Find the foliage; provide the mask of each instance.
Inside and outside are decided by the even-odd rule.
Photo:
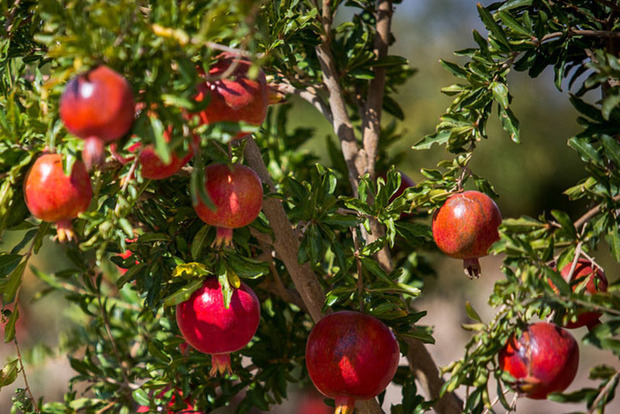
[[[404,58],[388,54],[387,47],[396,40],[390,32],[381,48],[386,7],[393,11],[392,1],[251,0],[137,1],[53,0],[0,2],[0,22],[7,32],[0,36],[0,237],[11,235],[20,239],[9,251],[0,252],[0,274],[5,342],[14,344],[17,356],[6,363],[0,375],[0,389],[29,373],[15,333],[24,272],[30,271],[46,285],[39,298],[62,293],[74,317],[57,352],[67,354],[75,374],[62,401],[42,401],[27,387],[15,391],[13,413],[131,413],[139,406],[185,408],[187,401],[202,412],[234,404],[238,413],[268,409],[288,398],[292,384],[309,385],[304,359],[305,340],[316,318],[312,310],[357,309],[377,316],[394,330],[405,356],[416,341],[433,343],[432,329],[418,323],[426,313],[416,309],[416,299],[424,293],[424,280],[434,273],[427,256],[435,250],[428,219],[450,194],[470,186],[496,196],[491,181],[468,168],[494,114],[515,144],[522,139],[509,88],[511,69],[537,76],[547,67],[553,68],[556,87],[568,90],[583,130],[566,142],[579,154],[588,177],[565,192],[572,199],[587,199],[591,209],[576,221],[560,210],[536,217],[505,218],[492,253],[504,255],[503,278],[488,300],[498,314],[485,323],[468,304],[472,335],[462,359],[444,368],[443,396],[419,390],[410,367],[401,366],[393,381],[402,386],[402,400],[390,408],[395,413],[423,412],[465,388],[464,412],[492,411],[497,403],[510,410],[515,408],[505,397],[513,380],[501,372],[495,356],[510,335],[535,318],[568,321],[585,308],[605,313],[604,322],[582,337],[582,346],[593,346],[619,354],[620,306],[616,279],[607,294],[586,295],[565,283],[557,270],[607,245],[615,261],[620,261],[619,185],[620,75],[620,5],[612,1],[506,0],[477,8],[489,36],[473,31],[476,47],[456,52],[466,63],[441,62],[459,81],[443,89],[453,100],[434,132],[413,146],[418,151],[442,144],[454,157],[422,171],[424,179],[394,199],[402,180],[389,147],[400,138],[400,124],[406,115],[395,99],[398,88],[415,73]],[[68,168],[80,155],[84,142],[68,133],[58,117],[58,100],[68,79],[98,64],[107,64],[127,77],[139,101],[152,110],[138,113],[131,133],[118,146],[137,141],[152,143],[163,160],[195,133],[201,140],[190,165],[167,181],[144,180],[135,161],[122,165],[111,158],[93,174],[93,205],[73,223],[78,241],[64,247],[70,266],[52,274],[36,268],[29,261],[53,232],[53,225],[31,217],[23,199],[22,184],[30,165],[44,150],[63,153]],[[274,89],[309,101],[334,127],[336,137],[325,137],[331,161],[323,166],[305,145],[316,133],[310,124],[290,130],[289,120],[294,101],[271,106],[266,122],[244,141],[232,140],[245,125],[230,123],[203,125],[185,115],[209,104],[193,100],[201,71],[207,72],[216,55],[231,50],[251,58],[254,71],[262,67]],[[257,292],[263,313],[257,334],[247,347],[233,354],[234,375],[211,378],[209,357],[185,346],[175,322],[174,306],[190,297],[206,277],[218,277],[228,298],[241,279]],[[191,205],[203,197],[204,165],[219,161],[252,164],[266,187],[263,212],[252,225],[234,231],[234,246],[214,247],[215,229],[199,221]],[[598,386],[552,397],[559,401],[583,402],[589,410],[601,410],[613,398],[620,372],[601,364],[590,371]],[[282,221],[268,203],[282,207],[285,226],[295,234],[293,260],[305,273],[294,273],[289,252],[281,249]],[[318,299],[306,296],[306,286],[313,283],[325,292]],[[176,132],[168,143],[163,135],[168,126]],[[377,117],[379,132],[367,132]],[[260,157],[252,157],[252,146],[259,146]],[[334,24],[336,11],[348,12]],[[381,111],[392,118],[381,123]],[[366,404],[359,411],[372,412]]]

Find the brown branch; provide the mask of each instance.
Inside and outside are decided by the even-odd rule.
[[[291,84],[289,80],[285,79],[277,84],[277,90],[285,94],[292,94],[298,96],[312,105],[327,119],[331,125],[333,121],[332,115],[330,110],[324,101],[319,95],[317,90],[314,87],[308,86],[303,89],[298,89]]]
[[[366,153],[359,145],[343,98],[344,92],[340,84],[337,70],[331,49],[331,42],[332,38],[331,29],[332,18],[330,0],[323,0],[321,19],[323,30],[321,37],[321,42],[315,49],[320,63],[323,75],[323,82],[329,94],[329,103],[333,119],[332,123],[334,131],[340,140],[342,152],[348,168],[350,182],[354,194],[357,194],[359,179],[366,171],[367,163]]]
[[[362,128],[363,145],[367,155],[367,161],[366,170],[374,180],[378,145],[381,128],[382,106],[384,95],[386,76],[386,70],[384,66],[374,68],[374,78],[370,81],[367,100],[364,110]],[[388,51],[391,21],[393,13],[392,0],[379,0],[376,15],[376,31],[374,45],[374,51],[377,61],[387,56]]]
[[[266,216],[274,233],[272,244],[276,252],[285,265],[295,286],[307,308],[310,315],[315,322],[321,319],[325,295],[320,282],[308,263],[302,265],[298,263],[298,254],[300,242],[292,228],[280,199],[268,195],[264,199],[262,209]],[[245,158],[248,164],[268,187],[270,192],[274,192],[275,188],[261,155],[260,150],[253,138],[248,137],[245,148]]]
[[[607,38],[620,38],[620,32],[614,31],[588,30],[579,30],[569,29],[568,32],[556,32],[550,33],[544,36],[540,39],[534,38],[533,41],[539,46],[546,41],[561,37],[567,34],[572,37],[575,36],[598,37]]]
[[[583,215],[576,221],[574,222],[574,226],[577,230],[578,229],[584,225],[601,211],[602,207],[602,204],[600,204],[590,210]],[[613,199],[614,203],[620,201],[620,195],[616,195]]]

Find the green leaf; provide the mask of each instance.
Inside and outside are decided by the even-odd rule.
[[[502,28],[497,24],[492,15],[485,7],[478,3],[477,8],[481,19],[491,34],[502,44],[509,50],[511,50],[511,47]]]
[[[4,387],[9,385],[13,383],[17,379],[18,371],[18,359],[14,359],[5,365],[0,373],[0,391]]]
[[[134,400],[140,405],[149,407],[150,403],[150,398],[146,391],[141,388],[137,388],[132,394]]]
[[[447,144],[451,135],[449,130],[444,130],[428,135],[413,145],[411,149],[418,150],[427,150],[431,148],[434,144],[443,145]]]
[[[0,279],[5,277],[12,272],[22,259],[23,255],[14,254],[0,253]]]
[[[477,321],[482,323],[482,320],[478,313],[475,310],[471,304],[470,301],[467,301],[465,306],[467,315],[473,320]]]
[[[164,299],[164,306],[168,307],[177,305],[188,300],[192,294],[202,286],[204,281],[202,278],[198,278],[191,281],[180,289],[175,292]]]
[[[507,109],[509,104],[509,98],[508,94],[509,92],[507,87],[504,83],[498,82],[492,82],[491,87],[493,94],[495,100],[505,109]]]
[[[601,111],[602,115],[605,120],[609,120],[612,112],[620,103],[620,93],[616,89],[616,93],[608,95],[603,101]]]
[[[616,164],[616,167],[620,167],[620,145],[615,139],[608,135],[602,134],[599,138],[602,143],[605,150],[605,155],[612,161]]]
[[[558,222],[562,227],[563,230],[567,232],[568,237],[574,240],[577,236],[576,230],[573,223],[568,214],[562,211],[558,210],[552,210],[551,213],[552,215]]]
[[[204,225],[196,234],[193,238],[190,251],[193,259],[197,261],[197,259],[207,243],[209,230],[212,228],[208,225]]]
[[[585,162],[594,162],[598,164],[602,164],[602,159],[596,148],[589,142],[588,138],[582,137],[573,137],[569,139],[568,144],[570,147],[577,151],[581,159]]]
[[[612,226],[605,237],[610,249],[610,251],[614,259],[618,262],[620,262],[620,233],[617,226]]]
[[[15,332],[16,322],[19,316],[19,307],[15,306],[9,318],[4,327],[4,342],[7,343],[11,342],[15,336]]]
[[[506,26],[511,29],[517,33],[530,38],[533,34],[532,32],[521,25],[519,21],[514,18],[508,13],[500,9],[498,13],[499,17]]]
[[[446,61],[442,59],[441,58],[440,63],[440,64],[453,75],[458,78],[467,79],[468,72],[457,64]]]
[[[5,303],[12,303],[15,297],[17,291],[21,285],[22,277],[26,268],[28,261],[29,260],[25,259],[9,274],[7,280],[1,285],[2,289],[3,301]]]

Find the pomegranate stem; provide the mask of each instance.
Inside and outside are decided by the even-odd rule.
[[[209,373],[210,377],[215,377],[219,371],[219,375],[224,375],[225,372],[232,376],[231,360],[229,352],[225,354],[212,354],[211,359],[212,367]]]
[[[71,220],[61,220],[56,222],[57,234],[57,238],[60,243],[64,243],[68,241],[72,241],[75,236],[74,230],[73,232]]]
[[[335,410],[334,414],[351,414],[354,412],[355,404],[355,398],[348,396],[344,396],[340,397],[335,397]]]
[[[216,235],[215,240],[213,244],[214,247],[231,247],[233,238],[233,229],[231,228],[220,227],[216,227]]]
[[[91,136],[85,139],[84,148],[82,154],[82,158],[88,171],[92,170],[92,168],[101,165],[105,157],[105,146],[102,140],[95,136]]]
[[[481,274],[481,269],[480,264],[477,258],[471,258],[469,259],[464,259],[463,262],[464,273],[468,276],[469,279],[478,279]]]

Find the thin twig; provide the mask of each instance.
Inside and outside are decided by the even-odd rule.
[[[614,387],[617,380],[620,375],[620,371],[616,371],[614,375],[608,382],[605,386],[599,393],[594,401],[591,405],[591,407],[588,412],[588,414],[592,414],[598,411],[597,407],[601,400],[608,395],[611,391],[612,387]]]
[[[584,225],[595,216],[600,212],[603,207],[602,204],[598,205],[587,212],[576,221],[574,223],[575,228],[578,229]],[[613,197],[613,201],[616,202],[620,201],[620,195],[615,195],[617,196]]]
[[[26,372],[25,367],[22,360],[22,356],[18,341],[16,335],[13,340],[16,351],[21,373],[25,384],[26,390],[32,402],[34,410],[38,414],[40,414],[40,411],[37,405],[37,403],[32,393],[31,388],[29,384],[28,379]]]

